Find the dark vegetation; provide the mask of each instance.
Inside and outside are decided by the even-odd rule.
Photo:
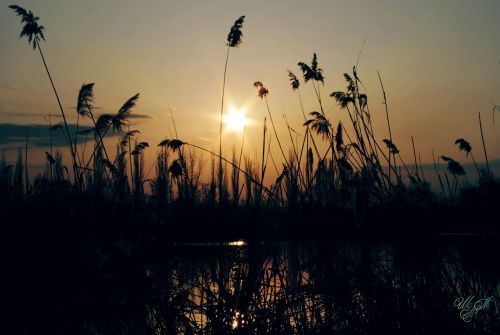
[[[39,52],[59,104],[62,122],[46,126],[49,133],[62,132],[72,165],[64,166],[61,153],[47,147],[45,173],[28,179],[27,148],[19,150],[17,162],[10,166],[4,157],[0,160],[0,216],[7,249],[15,255],[8,265],[12,280],[12,311],[22,311],[15,320],[21,333],[86,334],[211,334],[236,333],[313,334],[424,333],[449,330],[456,333],[493,333],[499,331],[498,308],[483,312],[466,328],[452,300],[466,294],[491,295],[498,282],[498,264],[488,264],[481,255],[498,255],[496,211],[500,202],[500,185],[490,169],[483,139],[484,169],[476,160],[479,155],[465,138],[456,139],[457,146],[475,166],[478,182],[475,186],[464,181],[465,170],[457,160],[444,154],[434,164],[440,192],[432,192],[415,151],[413,163],[404,162],[392,138],[386,93],[380,78],[390,138],[376,138],[366,94],[356,67],[344,74],[346,90],[333,92],[325,99],[334,99],[351,120],[350,124],[335,123],[325,114],[321,89],[325,78],[315,53],[310,64],[298,62],[303,80],[288,70],[291,86],[304,119],[302,140],[287,123],[290,141],[279,138],[268,101],[269,91],[261,81],[254,82],[259,98],[266,104],[268,115],[263,121],[260,161],[247,158],[243,146],[225,158],[220,140],[218,154],[178,138],[173,117],[174,135],[156,145],[157,154],[153,173],[145,171],[144,152],[154,148],[138,139],[139,132],[129,127],[140,94],[133,95],[113,114],[94,114],[94,83],[83,84],[77,97],[77,125],[69,124],[40,46],[45,36],[36,16],[20,7],[12,6],[24,24],[21,34]],[[199,258],[207,251],[172,245],[178,242],[234,240],[239,239],[253,241],[245,248],[234,248]],[[221,104],[221,133],[228,52],[242,43],[243,15],[230,28]],[[299,90],[313,88],[319,108],[307,114]],[[465,238],[451,247],[441,233],[473,233],[488,236]],[[316,240],[316,244],[291,244],[283,249],[273,244],[258,244],[263,240]],[[263,184],[271,159],[279,175],[273,184]],[[204,180],[202,152],[210,156],[209,179]],[[112,134],[117,148],[106,148],[103,138]],[[279,148],[280,159],[271,157],[271,142]],[[354,241],[337,243],[334,247],[325,241]],[[91,123],[90,127],[80,125],[84,120]]]

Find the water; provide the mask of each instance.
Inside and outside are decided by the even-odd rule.
[[[394,334],[500,334],[499,306],[500,296],[500,263],[497,259],[500,251],[497,235],[441,235],[413,241],[401,239],[370,241],[359,239],[330,242],[265,242],[235,241],[215,243],[169,243],[156,234],[134,232],[127,235],[84,233],[78,235],[56,229],[34,240],[24,231],[9,247],[10,262],[5,265],[8,283],[4,301],[13,315],[9,318],[19,333],[82,334]],[[481,299],[484,306],[468,318],[469,309],[455,306],[461,300],[475,303]],[[486,306],[484,301],[489,298],[496,299]]]
[[[473,295],[475,300],[493,296],[497,301],[500,296],[500,270],[498,262],[494,260],[499,248],[487,238],[452,239],[440,237],[424,241],[384,242],[373,243],[348,241],[331,243],[303,242],[271,242],[249,243],[242,241],[214,244],[178,244],[165,246],[163,256],[145,266],[146,275],[153,285],[152,295],[156,296],[155,303],[148,305],[150,326],[160,332],[219,334],[227,333],[250,334],[290,334],[371,333],[376,331],[412,333],[439,331],[462,333],[497,333],[500,328],[498,304],[494,303],[476,313],[466,323],[461,310],[453,304],[459,298]]]

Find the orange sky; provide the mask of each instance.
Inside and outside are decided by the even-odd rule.
[[[343,73],[351,70],[365,41],[359,64],[359,72],[365,86],[377,136],[380,140],[388,136],[377,70],[381,73],[388,96],[393,138],[405,159],[412,160],[410,135],[414,137],[423,162],[432,162],[432,150],[438,155],[446,154],[466,163],[465,155],[459,152],[453,142],[460,137],[468,138],[480,161],[482,156],[477,113],[481,111],[490,160],[500,158],[500,112],[496,124],[492,124],[492,102],[500,104],[500,1],[294,1],[148,1],[144,3],[131,0],[81,1],[46,0],[42,1],[19,1],[19,5],[33,11],[45,27],[46,42],[42,46],[67,113],[73,115],[78,90],[83,82],[95,82],[96,104],[102,112],[115,113],[124,101],[136,93],[142,93],[135,112],[152,117],[135,126],[143,132],[139,139],[152,143],[147,159],[151,161],[157,143],[168,134],[167,126],[173,129],[167,107],[172,106],[180,139],[217,151],[221,91],[226,48],[226,36],[234,20],[241,15],[246,15],[241,48],[231,50],[227,75],[226,106],[245,107],[249,120],[245,147],[253,158],[260,151],[262,119],[268,114],[264,104],[257,97],[253,83],[259,79],[270,91],[269,102],[282,142],[289,146],[289,138],[282,116],[285,112],[292,127],[301,134],[303,120],[296,94],[292,93],[285,70],[290,69],[299,75],[298,61],[310,63],[313,53],[317,52],[320,67],[324,69],[325,85],[321,88],[327,114],[335,124],[348,118],[328,96],[333,91],[345,89]],[[10,3],[2,0],[0,8],[0,123],[45,124],[47,119],[44,115],[58,113],[56,102],[38,54],[32,51],[25,40],[19,40],[20,21],[8,7]],[[319,109],[312,87],[302,82],[301,91],[307,113]],[[224,147],[229,150],[233,144],[240,146],[242,133],[226,131],[223,136]],[[279,152],[273,147],[274,158],[279,160]]]

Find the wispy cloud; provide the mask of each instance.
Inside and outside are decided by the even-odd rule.
[[[18,87],[12,84],[8,83],[0,83],[0,91],[10,91],[17,90],[18,88]]]
[[[129,118],[136,119],[152,119],[152,117],[148,115],[142,114],[134,114],[134,113],[129,115]]]
[[[0,95],[6,95],[11,93],[14,91],[19,89],[20,88],[12,84],[3,82],[5,83],[0,83]]]
[[[37,117],[48,118],[49,116],[52,118],[61,118],[63,117],[59,114],[43,114],[37,113],[17,112],[0,112],[1,116],[8,116],[24,118],[26,117],[27,118]]]
[[[55,147],[61,147],[67,145],[63,134],[61,130],[49,131],[49,126],[37,124],[31,125],[9,124],[0,124],[0,146],[4,149],[13,148],[25,143],[27,134],[29,131],[29,142],[31,146],[38,147],[50,147],[52,140],[52,145]],[[76,124],[69,124],[68,126],[71,134],[75,134],[76,130]],[[78,143],[83,143],[85,136],[78,136]],[[82,130],[88,129],[88,127],[83,127],[81,126],[77,129]],[[112,136],[111,133],[106,136]]]
[[[202,136],[198,136],[197,138],[196,136],[196,139],[202,142],[212,142],[213,140],[213,138],[206,137]]]

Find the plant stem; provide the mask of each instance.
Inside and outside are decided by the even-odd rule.
[[[221,104],[220,118],[219,141],[219,166],[218,177],[219,201],[221,201],[223,197],[222,192],[222,186],[223,188],[222,181],[223,177],[222,164],[222,136],[223,118],[224,102],[225,92],[225,88],[227,69],[229,54],[230,50],[230,46],[228,46],[225,63],[223,79],[222,93]]]
[[[411,136],[412,145],[414,157],[414,162],[416,173],[417,180],[420,182],[421,178],[420,178],[418,165],[417,161],[415,145],[413,136]]]
[[[266,118],[264,118],[263,131],[263,135],[262,152],[261,171],[261,180],[260,182],[262,185],[263,181],[266,168],[265,159],[265,154],[266,134],[267,129],[266,122]],[[262,189],[260,189],[259,193],[260,195],[261,193]],[[260,196],[259,194],[259,202],[260,200]]]
[[[128,142],[129,156],[130,174],[130,179],[131,183],[132,193],[134,193],[133,173],[132,161],[131,146],[131,141],[132,139],[129,135]],[[130,126],[128,126],[128,131],[130,135]]]
[[[206,152],[214,156],[219,158],[222,161],[229,164],[234,168],[238,170],[242,173],[251,181],[261,188],[262,190],[266,191],[267,194],[273,198],[278,199],[268,188],[258,181],[254,179],[251,175],[239,167],[235,164],[229,161],[223,157],[218,155],[215,153],[209,150],[204,148],[190,143],[184,142],[184,144],[192,147]]]
[[[29,183],[28,164],[28,152],[29,134],[29,127],[27,127],[26,130],[26,136],[25,155],[25,167],[26,165],[25,172],[25,177],[26,183],[25,188],[26,186],[26,194],[30,193],[29,192]]]
[[[77,176],[76,157],[71,139],[71,137],[67,121],[61,102],[54,83],[49,70],[46,62],[40,45],[38,41],[38,37],[36,37],[35,40],[36,47],[38,48],[41,57],[52,87],[57,100],[60,111],[63,118],[64,123],[67,136],[68,145],[73,159],[74,179],[75,185],[77,185]],[[76,141],[75,146],[76,148]]]
[[[491,176],[489,164],[486,147],[484,139],[480,112],[478,114],[480,129],[481,136],[483,147],[485,158],[487,169],[488,178],[492,177]]]
[[[472,152],[470,152],[473,163],[478,174],[479,180],[481,180],[481,174],[476,162],[474,156]]]
[[[377,71],[378,76],[382,91],[383,95],[384,103],[386,114],[387,123],[389,135],[389,139],[392,143],[392,134],[390,124],[389,114],[388,109],[386,93],[383,84],[379,71]],[[391,162],[390,158],[391,156],[389,153],[389,166],[388,177],[389,185],[391,185]]]
[[[264,97],[266,103],[268,114],[270,118],[271,123],[273,130],[274,133],[278,143],[278,145],[285,161],[286,165],[290,168],[289,164],[279,139],[273,120],[268,102],[267,97]]]
[[[437,176],[440,183],[441,188],[442,192],[443,198],[445,197],[445,191],[441,176],[438,171],[438,170],[435,158],[434,151],[432,150],[433,163],[435,172]]]

